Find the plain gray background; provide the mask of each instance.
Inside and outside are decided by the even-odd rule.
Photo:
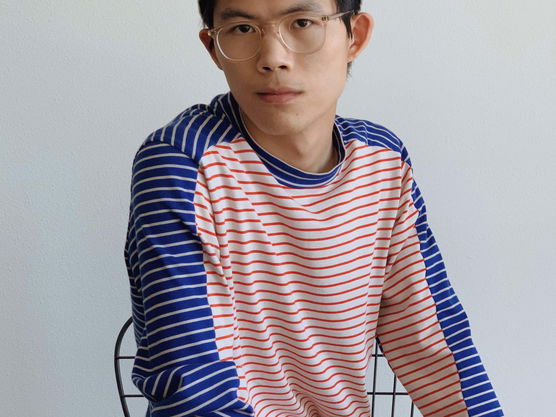
[[[187,107],[227,91],[224,76],[215,68],[196,37],[201,24],[193,0],[136,1],[128,0],[6,0],[0,2],[1,63],[0,94],[1,242],[2,287],[0,303],[2,370],[0,374],[1,416],[93,417],[121,415],[113,377],[112,352],[117,331],[130,313],[127,277],[123,258],[132,159],[143,138]],[[556,177],[555,113],[556,105],[556,5],[555,1],[365,1],[363,8],[375,16],[376,26],[371,44],[353,66],[353,75],[337,110],[340,115],[368,119],[392,129],[407,144],[414,166],[414,173],[427,203],[430,223],[444,257],[451,281],[470,318],[472,335],[507,416],[548,416],[554,413],[556,257],[555,235]]]

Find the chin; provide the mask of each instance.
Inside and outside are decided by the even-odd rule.
[[[255,126],[261,131],[268,135],[277,136],[283,136],[295,134],[303,130],[306,122],[298,117],[282,115],[274,113],[272,115],[260,117],[255,116],[250,119]]]

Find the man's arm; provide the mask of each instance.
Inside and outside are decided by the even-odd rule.
[[[126,247],[126,260],[132,289],[133,313],[138,349],[132,373],[133,382],[152,404],[152,417],[187,416],[252,416],[252,408],[238,397],[239,379],[234,361],[222,361],[216,345],[213,315],[207,296],[207,278],[203,262],[203,248],[195,226],[195,208],[193,202],[197,178],[197,166],[190,158],[170,145],[158,142],[149,142],[137,153],[133,168],[129,229]]]
[[[413,177],[409,157],[403,164],[403,176],[399,211],[393,228],[377,330],[377,335],[389,363],[419,409],[425,417],[473,416],[490,417],[504,416],[471,337],[468,319],[448,279],[442,258],[427,221],[425,204]]]

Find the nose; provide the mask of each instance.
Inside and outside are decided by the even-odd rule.
[[[279,70],[284,70],[291,69],[293,56],[293,52],[288,49],[283,43],[281,39],[276,26],[272,26],[267,28],[262,34],[260,50],[257,59],[257,67],[260,72],[264,73],[273,72]]]

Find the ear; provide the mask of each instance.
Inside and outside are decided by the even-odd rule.
[[[363,12],[355,15],[351,18],[352,36],[349,40],[348,53],[348,62],[352,62],[365,48],[369,42],[371,38],[372,31],[374,27],[374,19],[370,14]]]
[[[199,38],[209,53],[212,59],[218,68],[222,71],[222,67],[219,60],[216,50],[215,41],[208,33],[208,29],[202,29],[199,33]]]

